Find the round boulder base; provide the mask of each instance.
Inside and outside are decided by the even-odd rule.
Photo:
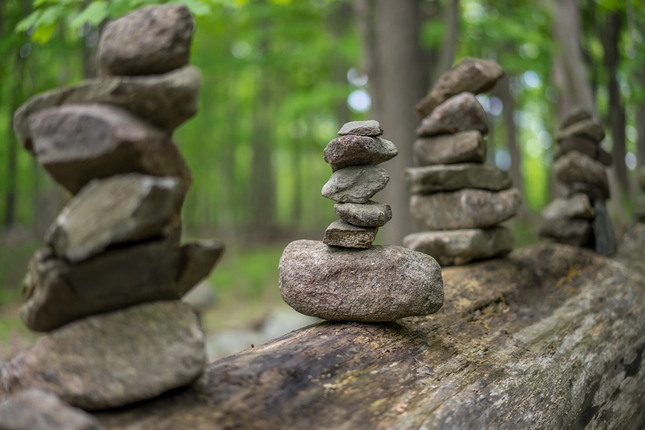
[[[443,283],[440,265],[430,256],[395,245],[377,246],[364,250],[330,247],[318,241],[301,240],[290,243],[285,249],[279,263],[280,277],[280,291],[285,302],[300,313],[328,320],[367,322],[392,321],[411,316],[424,316],[437,312],[444,303]]]

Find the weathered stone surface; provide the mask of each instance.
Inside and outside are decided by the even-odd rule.
[[[633,200],[633,213],[635,220],[641,222],[645,222],[645,194],[638,194]]]
[[[375,137],[352,135],[349,135],[336,138],[329,142],[324,151],[324,160],[329,164],[333,171],[352,166],[365,165],[376,165],[395,157],[398,153],[396,146],[391,142],[381,138]]]
[[[600,162],[596,161],[589,157],[576,151],[573,151],[557,159],[554,165],[557,180],[563,183],[567,184],[575,182],[584,183],[597,187],[602,193],[605,198],[609,198],[610,193],[607,174],[604,166]]]
[[[221,257],[224,248],[221,243],[207,241],[176,248],[164,241],[146,243],[141,245],[110,251],[78,264],[71,265],[55,257],[49,249],[39,250],[30,260],[23,288],[24,303],[20,311],[20,317],[31,330],[47,332],[79,318],[154,300],[177,300],[191,288],[207,276]]]
[[[486,144],[480,132],[475,130],[470,130],[454,134],[416,139],[413,148],[414,160],[416,165],[421,166],[434,165],[438,164],[473,163],[481,163],[485,162],[486,152]]]
[[[366,227],[381,227],[391,220],[392,216],[392,211],[390,205],[378,203],[370,200],[367,204],[343,203],[334,204],[334,210],[337,216],[347,223],[357,226]]]
[[[559,142],[567,138],[574,136],[586,137],[599,144],[605,137],[603,126],[593,119],[588,119],[574,124],[557,132],[555,137],[557,142]]]
[[[468,92],[476,94],[489,91],[493,88],[496,82],[504,76],[504,70],[494,61],[467,57],[461,62],[450,70],[442,75],[428,94],[417,104],[415,108],[420,117],[424,117],[431,113],[434,109],[450,97],[463,92]]]
[[[168,135],[137,119],[124,110],[111,106],[94,104],[92,105],[68,105],[41,111],[31,117],[30,124],[35,156],[53,178],[57,182],[74,194],[93,179],[102,178],[123,173],[141,173],[157,176],[168,176],[181,178],[185,192],[190,185],[192,178],[190,171],[179,151]]]
[[[76,195],[65,207],[48,231],[46,240],[58,256],[74,263],[84,260],[100,252],[110,245],[138,241],[163,236],[170,236],[179,222],[184,194],[179,180],[175,178],[162,178],[138,174],[116,175],[103,180],[93,180]]]
[[[540,227],[539,234],[540,237],[553,239],[557,242],[579,247],[585,247],[589,245],[592,240],[592,229],[590,220],[568,218],[560,218],[548,220]]]
[[[416,130],[417,136],[424,137],[446,134],[453,134],[469,130],[478,130],[484,135],[488,133],[488,127],[486,113],[476,98],[472,93],[462,93],[450,98],[436,108],[431,114],[424,118],[421,124]]]
[[[496,192],[472,189],[465,189],[453,192],[443,192],[427,195],[413,194],[410,201],[410,210],[417,224],[421,228],[432,230],[449,230],[493,227],[515,215],[521,203],[521,195],[518,189],[512,189]]]
[[[361,227],[350,224],[342,220],[337,220],[328,226],[325,232],[323,243],[329,246],[334,246],[348,248],[360,248],[365,249],[371,247],[379,228],[371,227]]]
[[[371,322],[396,320],[408,316],[431,314],[440,309],[443,303],[443,287],[440,267],[432,257],[397,246],[376,246],[366,250],[356,250],[327,246],[317,241],[300,240],[290,243],[285,249],[280,261],[280,291],[285,302],[299,312],[308,315],[330,320]]]
[[[97,60],[99,74],[106,75],[149,75],[165,73],[184,66],[188,64],[194,23],[192,15],[184,5],[176,4],[170,5],[143,7],[108,23],[102,32],[98,47]]]
[[[379,136],[383,134],[383,131],[378,121],[372,120],[368,120],[366,121],[355,121],[349,122],[343,125],[338,133],[339,136],[348,135],[375,136]]]
[[[605,202],[598,198],[594,203],[595,219],[594,217],[593,227],[595,250],[599,255],[606,256],[614,255],[617,251],[618,245],[613,224],[606,208]]]
[[[322,191],[323,196],[339,203],[367,203],[371,197],[386,186],[390,178],[385,169],[377,166],[357,166],[353,167],[348,167],[335,171],[328,182],[323,186]]]
[[[28,388],[36,388],[51,392],[70,404],[89,410],[96,410],[113,408],[156,397],[166,391],[192,383],[199,377],[206,363],[204,336],[197,317],[189,305],[178,301],[145,304],[106,314],[93,316],[68,324],[36,342],[32,347],[16,356],[0,370],[0,380],[5,391],[10,394]]]
[[[403,238],[403,246],[429,255],[436,259],[441,266],[462,265],[472,261],[505,255],[513,250],[514,238],[511,230],[502,226],[486,229],[471,229],[424,232],[410,234]]]
[[[96,418],[82,410],[68,405],[52,394],[36,389],[29,389],[20,392],[9,398],[6,403],[0,404],[0,429],[5,430],[99,430],[104,429]]]
[[[29,119],[31,115],[48,108],[71,104],[102,103],[124,108],[134,115],[169,133],[196,114],[198,109],[198,97],[201,84],[201,76],[198,68],[188,66],[170,73],[161,75],[134,77],[108,77],[86,80],[74,86],[50,90],[32,97],[15,112],[13,120],[14,130],[22,144],[28,151],[33,152],[32,140],[29,128]]]
[[[466,188],[472,188],[496,191],[507,189],[511,187],[512,181],[509,174],[494,166],[468,163],[469,164],[437,165],[404,169],[403,182],[408,191],[412,193],[427,194],[443,191],[451,191]]]
[[[577,151],[594,159],[598,159],[600,149],[601,149],[599,145],[587,137],[575,136],[571,136],[561,141],[558,146],[554,159],[557,159],[564,155],[572,151]]]
[[[567,113],[560,126],[560,129],[564,129],[573,124],[592,118],[591,112],[587,109],[579,105],[575,106]]]
[[[578,193],[566,198],[556,198],[551,202],[542,210],[541,214],[544,219],[548,220],[560,218],[574,218],[593,219],[594,215],[594,210],[588,196],[583,193]]]

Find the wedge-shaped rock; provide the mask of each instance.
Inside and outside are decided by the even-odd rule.
[[[540,237],[552,239],[557,242],[579,247],[587,247],[592,241],[592,228],[590,220],[567,218],[559,218],[557,219],[548,220],[540,227],[539,234]]]
[[[488,127],[486,113],[474,95],[470,93],[462,93],[448,99],[434,110],[430,115],[423,119],[421,125],[416,129],[417,136],[424,137],[447,134],[453,134],[469,130],[476,130],[480,132],[484,135],[488,133]]]
[[[223,244],[216,242],[205,242],[179,247],[171,246],[168,242],[160,241],[110,251],[78,264],[71,265],[55,257],[49,249],[39,250],[30,260],[23,288],[24,303],[20,311],[21,320],[32,330],[44,332],[52,330],[66,323],[85,316],[111,311],[140,303],[158,300],[178,300],[191,288],[207,276],[223,254]]]
[[[567,184],[576,182],[588,184],[598,188],[602,193],[605,198],[609,198],[610,193],[607,174],[604,165],[583,154],[573,151],[561,157],[554,164],[557,181]]]
[[[189,169],[179,151],[168,135],[137,119],[124,110],[112,106],[95,104],[93,105],[70,105],[44,110],[32,116],[30,122],[35,156],[56,182],[75,194],[91,180],[124,173],[142,173],[155,176],[167,176],[180,178],[183,188],[186,192],[192,180]]]
[[[106,75],[148,75],[165,73],[189,64],[190,48],[194,26],[194,21],[192,15],[184,5],[176,4],[168,5],[144,7],[129,13],[107,24],[102,32],[98,47],[97,60],[99,74]]]
[[[593,119],[588,119],[573,124],[564,129],[560,130],[556,135],[556,141],[559,142],[565,139],[573,136],[586,137],[599,144],[604,139],[605,133],[602,125]]]
[[[542,217],[547,220],[562,218],[574,218],[593,219],[594,215],[594,209],[588,196],[583,193],[578,193],[566,198],[556,198],[543,209],[541,213]]]
[[[198,318],[189,305],[178,301],[145,304],[106,314],[92,316],[69,324],[40,339],[29,349],[16,356],[13,360],[3,366],[0,372],[3,389],[10,394],[28,388],[37,388],[54,393],[64,401],[87,410],[97,410],[114,408],[156,397],[169,390],[190,384],[200,376],[206,363],[204,337]]]
[[[339,136],[348,135],[373,136],[379,136],[383,134],[383,130],[378,122],[374,120],[369,120],[365,121],[354,121],[344,124],[338,133]]]
[[[403,246],[429,255],[436,259],[441,266],[462,265],[472,261],[505,255],[513,250],[514,238],[511,230],[502,226],[486,229],[471,229],[425,232],[411,234],[403,238]]]
[[[27,389],[16,394],[0,405],[0,429],[7,430],[99,430],[104,429],[96,418],[84,411],[66,404],[53,394],[35,389]]]
[[[521,196],[519,190],[513,189],[496,192],[473,189],[464,189],[453,192],[443,192],[427,195],[413,194],[410,201],[410,210],[418,226],[425,229],[434,230],[449,230],[493,227],[499,224],[515,215],[521,203]]]
[[[428,94],[417,104],[415,108],[420,117],[424,117],[431,113],[434,109],[450,97],[463,92],[468,92],[476,94],[489,91],[493,88],[496,82],[504,76],[504,70],[494,60],[486,60],[468,57],[450,70],[442,75]]]
[[[594,159],[598,159],[600,149],[601,149],[599,145],[587,137],[575,136],[571,136],[571,137],[564,139],[559,143],[557,151],[554,157],[556,159],[572,151],[577,151]]]
[[[482,189],[496,191],[507,189],[511,187],[512,181],[509,174],[494,166],[468,163],[468,164],[437,165],[404,169],[403,181],[408,191],[412,193],[427,194],[443,191],[451,191],[466,188]]]
[[[334,172],[329,180],[324,186],[322,190],[323,196],[339,203],[367,203],[371,197],[386,186],[390,178],[385,169],[377,166],[356,166],[341,169]]]
[[[86,80],[75,86],[51,90],[32,97],[15,112],[13,120],[13,127],[21,143],[28,151],[33,152],[31,135],[29,129],[29,120],[30,116],[44,109],[71,104],[102,103],[124,108],[134,115],[169,133],[196,114],[198,110],[198,98],[201,82],[200,72],[197,68],[189,66],[167,74],[138,77],[108,77]]]
[[[618,245],[613,224],[606,208],[605,202],[600,199],[594,200],[594,207],[595,215],[593,225],[594,243],[596,252],[600,255],[607,256],[614,255],[617,251]]]
[[[338,220],[330,224],[326,230],[323,243],[329,246],[335,246],[349,248],[370,248],[378,232],[378,228],[372,227],[361,227],[350,224],[342,220]]]
[[[564,129],[576,123],[584,121],[592,118],[592,113],[588,109],[578,105],[574,107],[569,111],[560,125],[560,129]]]
[[[375,137],[352,135],[349,135],[336,138],[329,142],[324,151],[324,159],[331,167],[333,171],[352,166],[367,165],[376,165],[395,157],[398,153],[396,146],[391,142],[381,138]]]
[[[301,240],[290,243],[284,251],[279,264],[280,276],[280,291],[285,302],[300,313],[329,320],[370,322],[391,321],[410,316],[428,315],[438,311],[443,303],[443,285],[440,267],[432,257],[397,246],[376,246],[366,250],[330,247],[318,241]]]
[[[486,144],[480,132],[475,130],[471,130],[449,135],[438,136],[417,139],[414,144],[413,151],[415,164],[422,166],[442,164],[469,163],[481,163],[485,162],[486,152]]]
[[[138,241],[163,236],[168,237],[173,233],[180,220],[180,213],[184,195],[180,182],[175,178],[163,178],[137,174],[115,176],[100,180],[93,180],[76,195],[65,207],[47,233],[46,240],[58,256],[74,263],[84,260],[115,244]]]
[[[344,221],[355,226],[368,227],[381,227],[391,220],[392,216],[392,211],[390,205],[378,203],[370,200],[367,204],[343,203],[334,204],[334,210],[337,216]]]

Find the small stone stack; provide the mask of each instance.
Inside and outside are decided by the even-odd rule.
[[[379,228],[391,220],[392,214],[390,206],[371,201],[371,197],[386,186],[390,178],[386,171],[376,165],[395,157],[398,153],[396,146],[391,142],[380,137],[383,133],[379,123],[373,120],[346,123],[338,133],[339,137],[332,140],[324,150],[324,160],[332,167],[333,174],[322,190],[322,195],[337,202],[333,209],[340,219],[334,222],[327,228],[323,241],[326,245],[350,248],[371,248]]]
[[[19,314],[27,327],[49,334],[1,368],[1,384],[8,395],[30,388],[51,392],[72,405],[89,410],[113,408],[156,397],[166,391],[192,383],[200,376],[206,363],[204,337],[198,318],[189,306],[178,299],[209,274],[224,252],[221,242],[205,241],[180,246],[181,207],[192,180],[190,170],[170,137],[173,129],[196,113],[200,76],[196,69],[187,65],[193,28],[193,17],[183,5],[142,8],[106,25],[100,41],[97,58],[101,77],[70,87],[35,96],[17,111],[13,123],[22,143],[56,181],[74,195],[46,234],[47,247],[35,253],[30,262],[23,289],[25,301]]]
[[[641,190],[641,194],[637,195],[634,201],[633,207],[633,211],[634,217],[637,222],[645,222],[645,166],[640,166],[638,173],[638,177],[639,183]]]
[[[323,242],[306,240],[292,242],[285,249],[280,261],[280,291],[285,302],[299,312],[307,315],[329,320],[368,322],[391,321],[406,317],[427,315],[438,311],[443,303],[443,285],[440,267],[432,257],[397,246],[372,246],[377,230],[392,218],[391,207],[369,200],[375,193],[384,188],[389,179],[386,171],[376,165],[395,157],[398,151],[394,144],[379,137],[384,133],[376,120],[344,124],[339,133],[340,137],[332,140],[324,150],[324,158],[334,173],[322,191],[322,195],[337,202],[334,209],[340,219],[327,228]]]
[[[599,146],[605,135],[603,128],[587,109],[576,107],[564,119],[556,136],[558,147],[555,157],[555,172],[557,180],[566,187],[567,195],[563,198],[558,198],[553,201],[543,210],[542,215],[545,220],[538,233],[541,237],[553,239],[558,242],[580,247],[593,248],[599,255],[612,255],[617,251],[617,244],[613,225],[607,211],[605,202],[610,196],[608,177],[604,166],[612,165],[612,157]]]
[[[418,139],[414,145],[414,160],[419,167],[405,169],[403,178],[407,189],[412,193],[410,210],[418,225],[428,231],[408,235],[403,240],[403,245],[411,249],[432,255],[442,265],[462,265],[474,260],[489,258],[506,254],[513,249],[514,241],[512,233],[508,228],[499,224],[515,215],[521,203],[520,190],[511,189],[512,181],[508,173],[493,166],[483,164],[486,156],[486,143],[483,136],[489,132],[486,114],[474,94],[489,91],[504,74],[503,70],[495,61],[467,58],[441,76],[437,83],[423,100],[416,107],[418,113],[425,117],[417,130]]]

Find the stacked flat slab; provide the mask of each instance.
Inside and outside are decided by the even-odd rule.
[[[490,90],[505,73],[495,61],[467,58],[442,76],[426,97],[416,107],[417,113],[424,118],[417,130],[418,139],[414,145],[414,158],[417,166],[404,171],[404,183],[412,194],[410,210],[418,226],[426,231],[408,235],[402,240],[405,247],[432,255],[442,266],[462,265],[471,261],[505,255],[513,249],[514,242],[512,231],[500,224],[515,215],[521,203],[519,190],[511,189],[512,181],[508,173],[490,165],[485,165],[486,145],[484,138],[489,130],[485,111],[474,95]]]
[[[606,200],[610,198],[609,184],[605,166],[612,165],[612,157],[600,145],[605,136],[603,128],[587,109],[575,107],[564,119],[556,136],[557,147],[555,166],[556,179],[566,188],[566,195],[551,202],[542,212],[544,220],[539,233],[541,237],[553,239],[557,242],[579,247],[591,248],[601,255],[611,255],[616,252],[617,246],[614,229],[606,208]]]
[[[427,315],[436,312],[443,305],[443,286],[440,267],[432,257],[397,246],[372,246],[377,230],[392,218],[391,206],[371,201],[372,196],[385,187],[389,179],[386,171],[377,165],[396,156],[398,152],[394,144],[380,137],[383,131],[376,120],[346,123],[338,133],[339,137],[330,141],[324,151],[324,158],[333,171],[332,176],[322,189],[322,195],[337,202],[334,209],[339,219],[328,227],[322,242],[306,240],[292,242],[285,249],[280,261],[280,290],[284,301],[300,313],[330,320],[370,322],[391,321],[406,317]]]
[[[638,172],[638,176],[641,192],[634,200],[633,212],[635,220],[638,222],[645,222],[645,166],[641,166]]]
[[[30,261],[23,288],[24,300],[19,316],[30,329],[48,334],[1,368],[1,384],[8,395],[26,389],[44,390],[72,405],[89,410],[113,408],[155,397],[169,390],[193,383],[201,374],[206,362],[203,332],[195,312],[178,299],[212,271],[225,247],[215,240],[180,245],[182,204],[193,178],[171,135],[173,129],[196,113],[200,79],[198,70],[187,65],[193,28],[193,17],[183,5],[142,8],[108,24],[101,37],[97,57],[101,77],[67,88],[50,91],[33,97],[14,114],[14,127],[22,143],[55,180],[73,195],[46,234],[47,247],[36,252]],[[16,404],[36,404],[27,398]]]

